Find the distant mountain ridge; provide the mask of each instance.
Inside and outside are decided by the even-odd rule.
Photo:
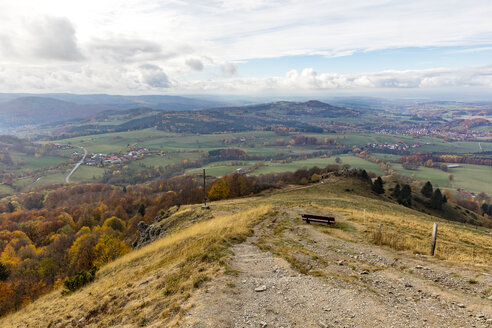
[[[237,132],[242,131],[251,131],[259,129],[270,130],[280,126],[303,132],[319,133],[324,131],[324,127],[320,122],[326,119],[345,117],[359,117],[362,113],[358,110],[334,106],[315,100],[304,102],[292,102],[284,101],[269,103],[244,106],[224,107],[195,111],[159,111],[143,108],[121,111],[107,111],[101,113],[75,125],[69,125],[58,129],[54,132],[59,135],[82,135],[137,130],[154,127],[164,131],[182,133],[199,133],[204,134],[225,131]],[[123,123],[115,125],[111,124],[94,124],[94,121],[105,120],[114,115],[123,113],[133,117]],[[315,118],[319,118],[319,123]]]
[[[53,123],[78,119],[83,119],[94,116],[95,114],[110,110],[124,110],[142,107],[146,107],[158,110],[170,110],[174,111],[189,110],[197,110],[220,106],[224,106],[224,103],[207,100],[176,96],[163,96],[159,95],[143,96],[86,95],[60,94],[35,95],[25,94],[0,94],[0,124],[8,126],[12,126]]]
[[[17,125],[50,123],[70,120],[78,118],[84,118],[89,117],[99,112],[110,109],[100,105],[96,106],[82,105],[56,99],[43,97],[21,97],[4,103],[0,103],[0,116],[4,124]]]

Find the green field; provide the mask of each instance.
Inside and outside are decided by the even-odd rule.
[[[185,160],[192,161],[198,160],[200,158],[201,154],[197,152],[188,152],[184,153],[168,153],[164,156],[156,155],[150,156],[143,159],[138,160],[130,162],[128,165],[131,168],[138,169],[142,169],[141,165],[150,166],[162,166],[164,167],[171,164],[181,163]]]
[[[481,151],[488,151],[492,151],[492,143],[488,142],[481,142],[482,150],[480,148],[478,142],[446,142],[440,139],[434,138],[426,137],[419,140],[423,145],[420,147],[415,148],[415,152],[428,152],[451,153],[461,154],[472,153],[477,153]]]
[[[385,160],[392,162],[394,162],[396,161],[402,157],[401,155],[390,154],[380,153],[375,153],[373,154],[376,158],[380,159]]]
[[[420,167],[416,170],[406,170],[399,164],[392,164],[392,168],[398,173],[411,176],[413,175],[420,180],[430,180],[434,185],[438,185],[439,187],[454,190],[460,188],[477,193],[482,192],[492,195],[492,167],[467,164],[460,164],[460,168],[453,168],[446,172],[434,168]],[[451,174],[455,177],[452,185],[448,177]]]
[[[116,133],[111,133],[78,137],[56,141],[61,144],[68,144],[85,147],[89,153],[110,153],[127,152],[127,145],[132,145],[147,146],[150,140],[161,139],[166,139],[170,134],[153,129],[142,130]]]
[[[104,168],[92,167],[85,165],[81,165],[74,173],[70,178],[70,182],[94,182],[101,178],[103,178],[102,177],[104,173]]]
[[[0,184],[0,197],[3,196],[11,195],[14,191],[12,187],[2,184]]]
[[[333,157],[326,158],[316,158],[304,160],[296,161],[291,162],[293,163],[276,163],[266,162],[264,166],[254,172],[254,174],[264,174],[280,172],[294,171],[303,168],[310,168],[316,166],[322,168],[332,164],[336,164],[335,159],[337,157]],[[380,176],[381,171],[378,165],[357,157],[345,155],[340,156],[341,161],[340,165],[348,164],[352,168],[361,168],[365,169],[370,172],[373,172]]]
[[[56,166],[67,161],[67,157],[47,155],[39,157],[35,157],[34,155],[29,155],[21,153],[15,152],[10,152],[10,156],[15,163],[21,166],[21,169],[28,170],[48,169],[48,168]]]
[[[328,158],[316,158],[304,160],[294,161],[290,163],[264,162],[264,165],[251,173],[254,175],[295,171],[302,168],[308,169],[315,166],[322,168],[332,164],[336,164],[335,159],[337,157],[332,157]],[[201,173],[202,169],[206,168],[207,174],[219,177],[228,174],[232,173],[239,168],[249,168],[258,162],[252,161],[242,161],[240,165],[231,165],[232,161],[220,162],[212,163],[201,168],[188,170],[186,173],[191,174]],[[357,157],[345,155],[340,156],[341,161],[340,165],[347,164],[352,168],[362,168],[380,175],[381,171],[378,165]]]
[[[251,167],[254,163],[253,161],[242,162],[243,165],[231,165],[232,161],[225,161],[223,162],[218,162],[212,163],[201,168],[187,170],[186,174],[197,174],[202,173],[203,168],[207,169],[206,170],[206,174],[211,176],[220,177],[232,173],[236,170],[240,168],[247,168]]]
[[[60,140],[57,143],[85,147],[89,153],[126,153],[129,146],[147,146],[153,153],[146,158],[130,162],[126,165],[135,170],[144,170],[148,167],[164,166],[190,161],[199,160],[207,151],[225,148],[238,148],[244,150],[249,155],[257,155],[265,158],[264,165],[252,173],[256,175],[280,172],[294,171],[301,168],[322,167],[335,163],[335,156],[294,161],[287,163],[276,162],[269,159],[279,154],[296,155],[306,155],[320,150],[316,145],[290,146],[289,141],[296,136],[280,136],[271,131],[256,131],[236,133],[224,133],[200,135],[187,135],[168,133],[152,128],[143,130],[93,135]],[[467,165],[445,172],[436,169],[421,167],[415,171],[404,170],[396,161],[401,157],[399,155],[376,153],[375,157],[393,162],[393,169],[398,173],[415,176],[418,180],[430,180],[441,187],[450,189],[463,188],[471,191],[492,193],[488,177],[492,175],[491,168],[479,166]],[[431,151],[462,154],[480,151],[479,142],[446,142],[441,139],[428,137],[414,138],[407,136],[375,134],[323,134],[303,133],[302,135],[319,138],[336,138],[338,144],[348,146],[363,146],[369,143],[381,144],[402,142],[422,145],[411,150],[412,152]],[[67,157],[73,150],[60,152],[60,156],[46,156],[39,158],[20,154],[12,157],[16,163],[22,163],[21,169],[26,170],[47,169],[67,161]],[[222,176],[233,172],[239,168],[250,168],[259,160],[243,162],[239,165],[231,165],[231,161],[211,163],[204,167],[211,176]],[[56,171],[51,171],[38,181],[31,179],[16,181],[17,186],[26,187],[50,183],[62,183],[69,167]],[[90,182],[98,179],[104,174],[104,169],[82,166],[72,177],[72,182]],[[347,164],[354,168],[363,168],[378,175],[382,174],[378,165],[354,156],[343,155],[341,164]],[[492,143],[482,142],[482,151],[492,151]],[[187,170],[187,174],[201,173],[201,168]],[[452,187],[448,177],[449,173],[454,175],[454,183]],[[164,151],[166,156],[155,154],[159,151]],[[283,142],[283,146],[276,146],[279,141]],[[238,138],[245,138],[245,141],[238,142]],[[225,141],[237,141],[232,143],[224,142]]]

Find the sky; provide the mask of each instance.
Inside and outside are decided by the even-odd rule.
[[[404,0],[248,0],[87,0],[81,1],[59,0],[0,0],[0,93],[21,92],[44,93],[52,92],[134,94],[182,94],[307,95],[436,93],[492,95],[492,2],[488,0]]]

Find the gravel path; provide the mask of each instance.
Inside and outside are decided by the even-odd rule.
[[[446,267],[390,252],[375,246],[344,241],[327,235],[310,226],[300,223],[275,238],[272,233],[275,223],[257,228],[254,236],[243,243],[233,247],[234,255],[230,264],[238,275],[222,275],[213,279],[209,284],[189,301],[193,306],[184,316],[183,327],[361,327],[492,327],[492,300],[477,295],[492,286],[492,276],[483,273],[476,285],[471,286],[468,281],[469,277],[477,277],[477,272],[458,269],[460,276],[451,276],[458,268]],[[255,245],[261,236],[271,240],[273,246],[276,238],[289,245],[296,245],[300,250],[289,255],[309,269],[308,274],[300,274],[284,259],[262,251]]]

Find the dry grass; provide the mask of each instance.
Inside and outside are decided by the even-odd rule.
[[[253,226],[265,217],[270,216],[270,220],[263,220],[262,227],[270,232],[258,240],[258,246],[265,250],[270,250],[287,259],[301,272],[312,272],[310,263],[322,263],[320,259],[297,243],[297,238],[304,238],[295,226],[301,223],[300,218],[291,218],[287,213],[312,210],[316,213],[333,213],[337,218],[337,226],[315,228],[336,238],[357,242],[361,240],[382,245],[402,252],[428,254],[433,222],[438,222],[439,228],[436,255],[437,259],[443,259],[489,269],[492,263],[492,236],[483,229],[442,220],[383,200],[367,192],[359,180],[337,179],[322,185],[294,187],[263,196],[216,202],[212,204],[214,218],[202,220],[190,225],[186,223],[179,225],[179,230],[139,250],[134,251],[102,268],[95,282],[67,297],[62,297],[59,290],[45,296],[18,312],[0,320],[0,327],[16,327],[23,323],[33,327],[53,325],[58,322],[63,326],[73,323],[82,327],[103,327],[107,326],[130,327],[140,326],[157,327],[173,326],[179,319],[184,310],[183,304],[202,283],[220,273],[237,274],[227,264],[229,246],[242,241],[252,233]],[[166,220],[186,220],[186,213],[191,207],[185,207]],[[383,226],[381,235],[376,235],[381,222]],[[283,237],[286,233],[292,235],[290,242]],[[278,208],[280,212],[273,216],[273,208]],[[345,192],[349,188],[354,191]]]
[[[347,220],[356,223],[360,228],[365,239],[379,245],[383,245],[399,251],[408,251],[421,254],[429,254],[432,228],[434,222],[438,222],[438,236],[436,254],[438,258],[457,262],[490,266],[492,262],[492,236],[483,229],[477,228],[467,225],[447,221],[395,205],[394,207],[380,206],[367,206],[365,220],[363,210],[357,209],[348,211],[344,208],[329,207],[329,210],[345,213]],[[379,224],[383,225],[381,234],[379,234]]]
[[[311,209],[320,214],[325,213],[334,214],[340,223],[353,225],[355,229],[348,229],[332,227],[318,228],[331,236],[349,241],[355,241],[361,238],[367,241],[386,246],[398,251],[407,251],[411,253],[429,254],[432,228],[434,222],[438,223],[438,237],[436,251],[436,258],[478,266],[482,266],[488,270],[492,264],[492,234],[483,228],[449,221],[419,212],[382,199],[367,192],[366,187],[358,179],[340,179],[334,178],[324,184],[307,187],[297,187],[274,195],[264,200],[276,205],[293,207],[300,206]],[[380,223],[384,224],[380,241],[374,240]],[[346,188],[354,191],[345,192]],[[366,212],[364,218],[364,208]]]
[[[252,227],[272,210],[270,206],[259,206],[257,208],[219,216],[213,219],[199,222],[163,238],[141,249],[132,252],[103,267],[98,274],[95,282],[69,296],[63,297],[59,290],[45,296],[18,312],[0,320],[0,327],[16,327],[21,324],[36,327],[46,327],[58,323],[65,326],[71,323],[85,327],[119,326],[124,327],[146,326],[155,327],[171,326],[178,321],[183,310],[182,305],[195,289],[212,276],[224,270],[224,266],[230,245],[242,241],[252,233]]]

